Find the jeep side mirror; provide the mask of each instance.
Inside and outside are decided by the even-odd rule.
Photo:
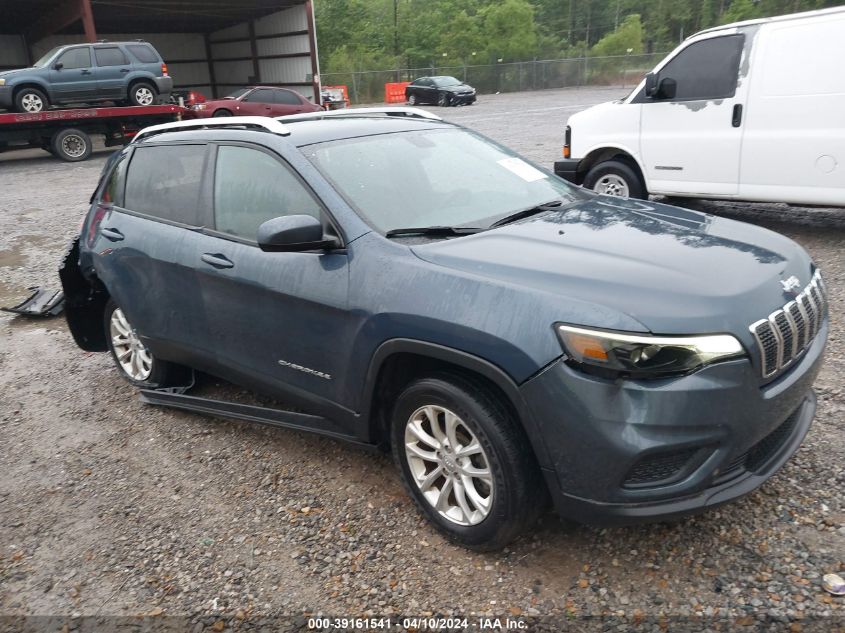
[[[59,61],[55,63],[53,67],[56,70],[61,70],[64,66],[62,62],[60,61]]]
[[[322,223],[315,217],[308,215],[289,215],[275,218],[262,223],[258,229],[257,240],[258,245],[264,252],[297,252],[332,248],[337,245],[337,241],[324,235]]]
[[[677,82],[673,79],[667,77],[660,79],[657,90],[656,98],[661,99],[672,99],[676,96]]]
[[[648,72],[645,77],[645,86],[644,90],[647,97],[654,97],[656,93],[657,89],[657,76],[652,72]]]

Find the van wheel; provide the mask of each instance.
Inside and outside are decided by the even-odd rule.
[[[109,300],[104,311],[104,326],[109,349],[113,359],[120,373],[127,381],[136,386],[146,388],[158,388],[170,385],[180,366],[156,359],[144,345],[124,313],[113,300]]]
[[[26,87],[20,90],[15,97],[15,104],[17,112],[28,113],[36,113],[46,110],[49,106],[49,102],[47,97],[42,91],[35,88]]]
[[[620,197],[645,199],[647,194],[644,184],[641,179],[633,169],[624,162],[612,160],[599,163],[591,168],[584,179],[584,187],[605,195]]]
[[[133,85],[132,85],[129,91],[129,100],[132,106],[150,106],[156,104],[157,96],[155,88],[147,82],[139,82]]]
[[[57,131],[54,135],[51,142],[51,152],[57,157],[68,162],[78,162],[86,160],[91,156],[92,150],[92,142],[90,136],[82,130],[70,128]]]
[[[504,547],[538,516],[543,507],[543,485],[526,438],[499,399],[482,384],[457,375],[443,374],[413,381],[397,398],[392,417],[392,444],[394,457],[401,471],[404,485],[424,515],[448,538],[472,549],[486,551]]]

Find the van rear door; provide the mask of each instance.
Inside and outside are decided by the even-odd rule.
[[[697,39],[686,45],[660,66],[656,72],[657,84],[665,87],[666,91],[649,97],[643,92],[633,100],[641,103],[641,152],[650,192],[671,194],[734,195],[738,192],[741,144],[743,131],[743,111],[747,89],[745,74],[740,72],[745,44],[745,35],[734,30]],[[673,80],[675,85],[674,96],[669,85]]]

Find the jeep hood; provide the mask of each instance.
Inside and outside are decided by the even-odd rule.
[[[0,72],[0,77],[4,78],[8,78],[13,76],[19,74],[24,71],[30,71],[34,68],[20,68],[18,69],[9,70]]]
[[[590,200],[474,235],[411,247],[414,254],[425,261],[520,288],[525,292],[542,293],[563,307],[575,302],[596,306],[594,310],[581,310],[578,324],[602,327],[608,310],[625,314],[653,333],[680,334],[730,332],[749,343],[748,326],[790,300],[779,282],[795,274],[802,289],[810,280],[813,262],[797,243],[775,232],[744,223],[656,203],[598,196]]]

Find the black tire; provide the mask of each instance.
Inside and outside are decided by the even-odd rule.
[[[169,386],[177,382],[184,374],[183,368],[178,365],[157,359],[147,351],[151,362],[148,376],[142,380],[135,378],[128,373],[121,364],[115,350],[111,328],[112,317],[119,308],[115,302],[110,299],[105,307],[103,325],[109,350],[118,371],[124,379],[135,386],[143,388],[159,388]]]
[[[17,112],[26,113],[34,113],[41,112],[49,108],[49,101],[45,93],[38,89],[30,87],[24,87],[15,94],[15,107]]]
[[[609,195],[619,195],[604,191],[607,177],[623,180],[628,190],[628,195],[622,197],[645,199],[648,195],[643,181],[633,168],[624,162],[615,160],[611,160],[596,164],[589,170],[583,182],[585,188]]]
[[[85,131],[74,128],[68,128],[57,131],[53,136],[51,142],[51,152],[58,158],[67,162],[78,162],[86,160],[91,156],[92,150],[92,141],[89,135]]]
[[[149,106],[158,104],[158,94],[156,89],[151,83],[144,81],[140,81],[131,85],[129,89],[128,98],[130,105],[135,106]]]
[[[416,95],[412,93],[408,97],[407,101],[409,105],[413,106],[417,104],[417,99]]]
[[[480,381],[456,374],[440,374],[414,381],[397,397],[392,416],[392,449],[406,489],[424,515],[448,538],[469,548],[480,551],[496,550],[505,546],[536,519],[545,506],[545,487],[526,437],[498,396]],[[422,493],[410,465],[405,446],[406,425],[426,406],[443,407],[460,418],[460,432],[470,431],[483,449],[482,464],[488,464],[493,484],[489,494],[492,501],[485,517],[475,524],[462,525],[441,515]],[[437,492],[445,490],[447,483],[444,475]],[[479,465],[462,458],[465,466]],[[447,498],[458,503],[453,491]],[[430,475],[427,469],[421,476]]]
[[[447,107],[451,105],[451,96],[444,92],[438,93],[438,98],[437,105],[441,107]]]
[[[232,112],[226,109],[219,109],[214,112],[212,116],[216,118],[217,117],[229,117],[234,116]]]

